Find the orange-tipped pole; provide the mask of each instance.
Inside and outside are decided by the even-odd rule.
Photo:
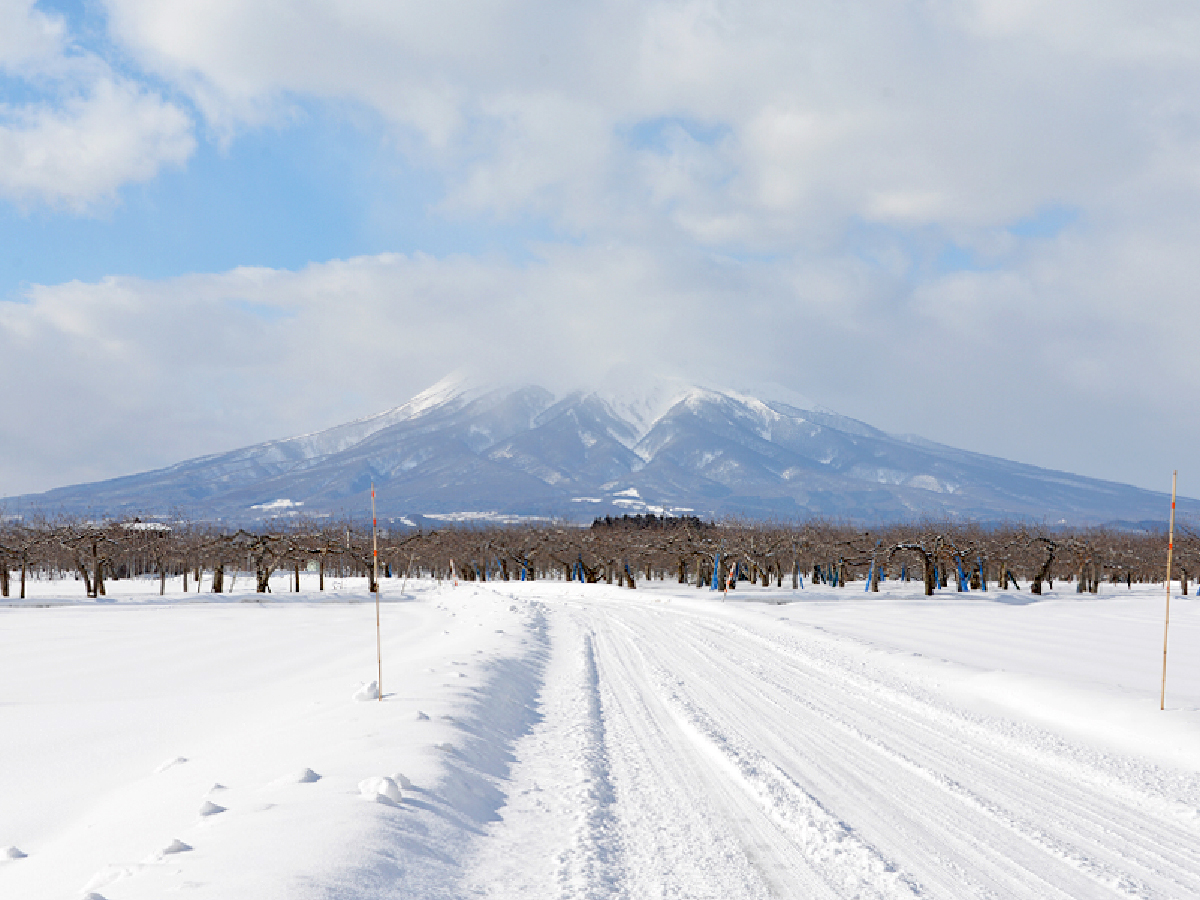
[[[375,494],[375,489],[372,481],[371,488],[372,514],[373,524],[373,563],[372,578],[375,596],[377,619],[377,655],[378,677],[378,699],[381,703],[383,696],[382,664],[381,649],[380,600],[379,592],[378,563],[377,525]]]
[[[1165,710],[1165,685],[1167,665],[1167,641],[1169,629],[1169,616],[1171,585],[1171,569],[1173,546],[1173,533],[1175,517],[1177,470],[1173,472],[1172,483],[1172,492],[1166,577],[1166,609],[1164,629],[1163,660],[1162,681],[1160,695],[1160,710]]]

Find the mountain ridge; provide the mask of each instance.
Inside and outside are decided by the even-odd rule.
[[[763,518],[837,518],[858,521],[890,521],[926,517],[991,521],[1011,519],[1082,525],[1165,519],[1166,494],[952,448],[912,435],[894,435],[831,411],[668,379],[649,383],[644,390],[574,390],[559,395],[536,385],[488,386],[454,373],[399,406],[331,428],[186,460],[157,470],[0,501],[42,511],[114,516],[184,514],[194,518],[243,523],[294,515],[363,517],[374,482],[382,517],[399,522],[557,518],[576,521],[631,512]],[[1181,514],[1200,514],[1200,502],[1181,497]]]

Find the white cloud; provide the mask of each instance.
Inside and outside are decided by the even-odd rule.
[[[154,282],[125,279],[34,288],[28,304],[0,308],[0,347],[28,385],[18,419],[45,426],[21,431],[25,457],[43,461],[43,485],[135,468],[314,427],[397,403],[446,370],[467,361],[542,381],[593,379],[616,361],[659,366],[717,382],[729,377],[780,381],[883,427],[1035,462],[1148,483],[1170,453],[1103,429],[1137,432],[1200,400],[1200,385],[1182,354],[1163,353],[1200,325],[1193,296],[1200,199],[1200,8],[1182,0],[1135,4],[1122,0],[923,2],[692,0],[551,5],[524,0],[277,3],[251,0],[106,0],[112,39],[126,59],[188,97],[209,127],[229,140],[313,102],[371,112],[393,128],[397,150],[448,187],[436,211],[452,219],[543,217],[571,234],[571,245],[533,248],[542,258],[526,267],[488,258],[383,256],[315,264],[298,272],[252,269]],[[0,137],[0,191],[11,197],[84,207],[191,154],[191,126],[179,105],[91,56],[70,53],[59,21],[7,0],[18,41],[0,39],[0,65],[50,84],[53,103],[6,111]],[[64,451],[73,420],[102,430],[110,456],[80,461]],[[36,419],[49,390],[66,413],[54,423]],[[1200,438],[1180,416],[1180,438]]]
[[[25,66],[43,66],[59,57],[62,53],[65,29],[62,19],[34,8],[34,0],[0,0],[0,22],[3,26],[0,30],[0,68],[10,70]]]
[[[88,85],[87,94],[70,98],[56,108],[43,106],[22,108],[10,114],[8,124],[0,124],[0,194],[26,206],[38,202],[81,210],[99,201],[111,199],[123,184],[153,179],[164,165],[183,165],[195,147],[189,118],[177,107],[127,81],[102,78]]]
[[[153,179],[164,166],[183,164],[192,153],[195,145],[190,117],[175,104],[124,76],[119,76],[105,60],[71,45],[63,19],[43,13],[25,0],[0,0],[0,67],[13,78],[25,82],[33,99],[17,103],[0,103],[0,196],[26,208],[41,204],[83,212],[114,198],[121,185]]]
[[[676,373],[714,385],[777,381],[875,425],[1021,460],[1153,485],[1155,471],[1171,465],[1171,447],[1147,446],[1145,427],[1171,419],[1179,445],[1200,441],[1200,428],[1179,412],[1179,398],[1200,396],[1200,377],[1181,343],[1200,323],[1188,286],[1200,280],[1200,263],[1182,251],[1200,236],[1195,226],[1141,257],[1119,233],[1085,240],[1075,231],[1029,245],[1008,270],[945,273],[916,287],[859,258],[798,254],[756,264],[630,245],[547,248],[541,260],[524,266],[494,259],[389,254],[315,264],[296,272],[255,268],[153,281],[124,278],[32,288],[25,304],[0,304],[0,353],[6,361],[7,427],[0,441],[0,495],[129,472],[331,424],[399,404],[449,370],[466,365],[498,378],[534,381],[555,388],[597,383],[611,369]]]
[[[1015,2],[919,3],[672,0],[553,6],[521,0],[365,3],[318,0],[300,5],[248,0],[106,0],[110,35],[123,54],[189,96],[210,127],[229,141],[243,128],[286,122],[311,100],[371,110],[395,128],[398,148],[418,165],[438,169],[448,192],[438,209],[449,217],[540,215],[572,232],[617,240],[674,230],[682,241],[768,252],[832,237],[859,221],[917,230],[933,224],[972,244],[1050,204],[1090,208],[1109,196],[1138,194],[1147,179],[1185,177],[1190,203],[1200,185],[1195,127],[1200,101],[1190,88],[1200,73],[1200,10],[1181,0],[1136,5],[1122,0],[1033,4]],[[7,1],[0,60],[19,74],[73,66],[75,80],[48,106],[9,110],[2,143],[13,172],[2,187],[8,195],[85,206],[190,154],[190,127],[177,105],[115,76],[93,56],[66,53],[63,23],[20,0]],[[639,127],[691,123],[709,132],[699,140],[639,141]],[[94,70],[81,84],[80,58]]]
[[[635,123],[676,116],[729,130],[721,158],[731,177],[693,184],[691,196],[675,195],[667,215],[693,239],[761,245],[806,238],[815,219],[838,222],[854,217],[918,227],[929,222],[985,229],[1033,212],[1049,201],[1080,205],[1149,167],[1173,109],[1198,110],[1192,85],[1200,69],[1200,12],[1190,3],[1131,4],[1122,0],[1052,4],[920,3],[621,2],[553,7],[532,2],[348,4],[325,0],[294,6],[243,0],[216,3],[109,0],[114,32],[144,64],[190,92],[212,122],[226,128],[284,114],[297,96],[350,102],[372,108],[400,130],[421,136],[425,163],[444,168],[453,187],[445,209],[509,214],[520,207],[547,214],[568,227],[625,233],[634,219],[654,218],[655,168],[638,160],[678,150],[629,146],[617,138]]]

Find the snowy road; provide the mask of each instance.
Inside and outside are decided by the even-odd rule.
[[[689,897],[1200,898],[1200,829],[1193,778],[1181,803],[1178,782],[1164,783],[1160,772],[1066,743],[1036,729],[964,712],[939,695],[938,685],[891,657],[842,639],[716,608],[593,602],[547,605],[553,651],[543,698],[545,718],[518,747],[509,806],[483,842],[464,893],[495,897]],[[541,868],[527,864],[537,857],[551,861]]]
[[[149,582],[104,602],[0,610],[0,897],[150,900],[177,894],[203,900],[368,900],[751,898],[1073,898],[1199,898],[1200,876],[1200,598],[1179,597],[1172,606],[1176,653],[1166,713],[1157,711],[1162,595],[1150,589],[1086,595],[940,594],[930,599],[900,583],[883,592],[738,590],[736,599],[658,582],[632,590],[558,582],[469,584],[419,583],[394,592],[384,609],[385,702],[352,699],[376,671],[374,610],[360,584],[290,594],[282,581],[276,593],[163,602]],[[39,585],[35,606],[63,591],[56,582]]]

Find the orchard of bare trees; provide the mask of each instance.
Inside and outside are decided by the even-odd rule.
[[[885,580],[920,582],[926,591],[1008,589],[1040,593],[1056,581],[1073,583],[1077,591],[1096,591],[1100,583],[1161,582],[1165,576],[1166,537],[1163,533],[924,522],[865,528],[826,522],[791,524],[742,521],[704,522],[694,518],[660,518],[650,515],[597,520],[588,528],[563,523],[380,532],[378,547],[380,577],[427,577],[468,581],[560,579],[636,587],[650,578],[695,586],[734,589],[745,583],[797,588],[815,582],[841,588],[855,581],[874,591]],[[25,597],[28,579],[74,579],[87,597],[103,597],[110,583],[129,578],[156,578],[163,593],[168,579],[182,577],[184,591],[227,592],[253,584],[256,592],[268,592],[272,576],[285,571],[292,590],[300,590],[301,572],[315,573],[321,591],[327,576],[372,576],[372,532],[358,524],[293,519],[285,526],[253,531],[178,521],[92,521],[77,519],[22,521],[10,519],[0,523],[0,595]],[[1173,572],[1186,593],[1191,575],[1200,572],[1200,532],[1188,524],[1177,527]]]

